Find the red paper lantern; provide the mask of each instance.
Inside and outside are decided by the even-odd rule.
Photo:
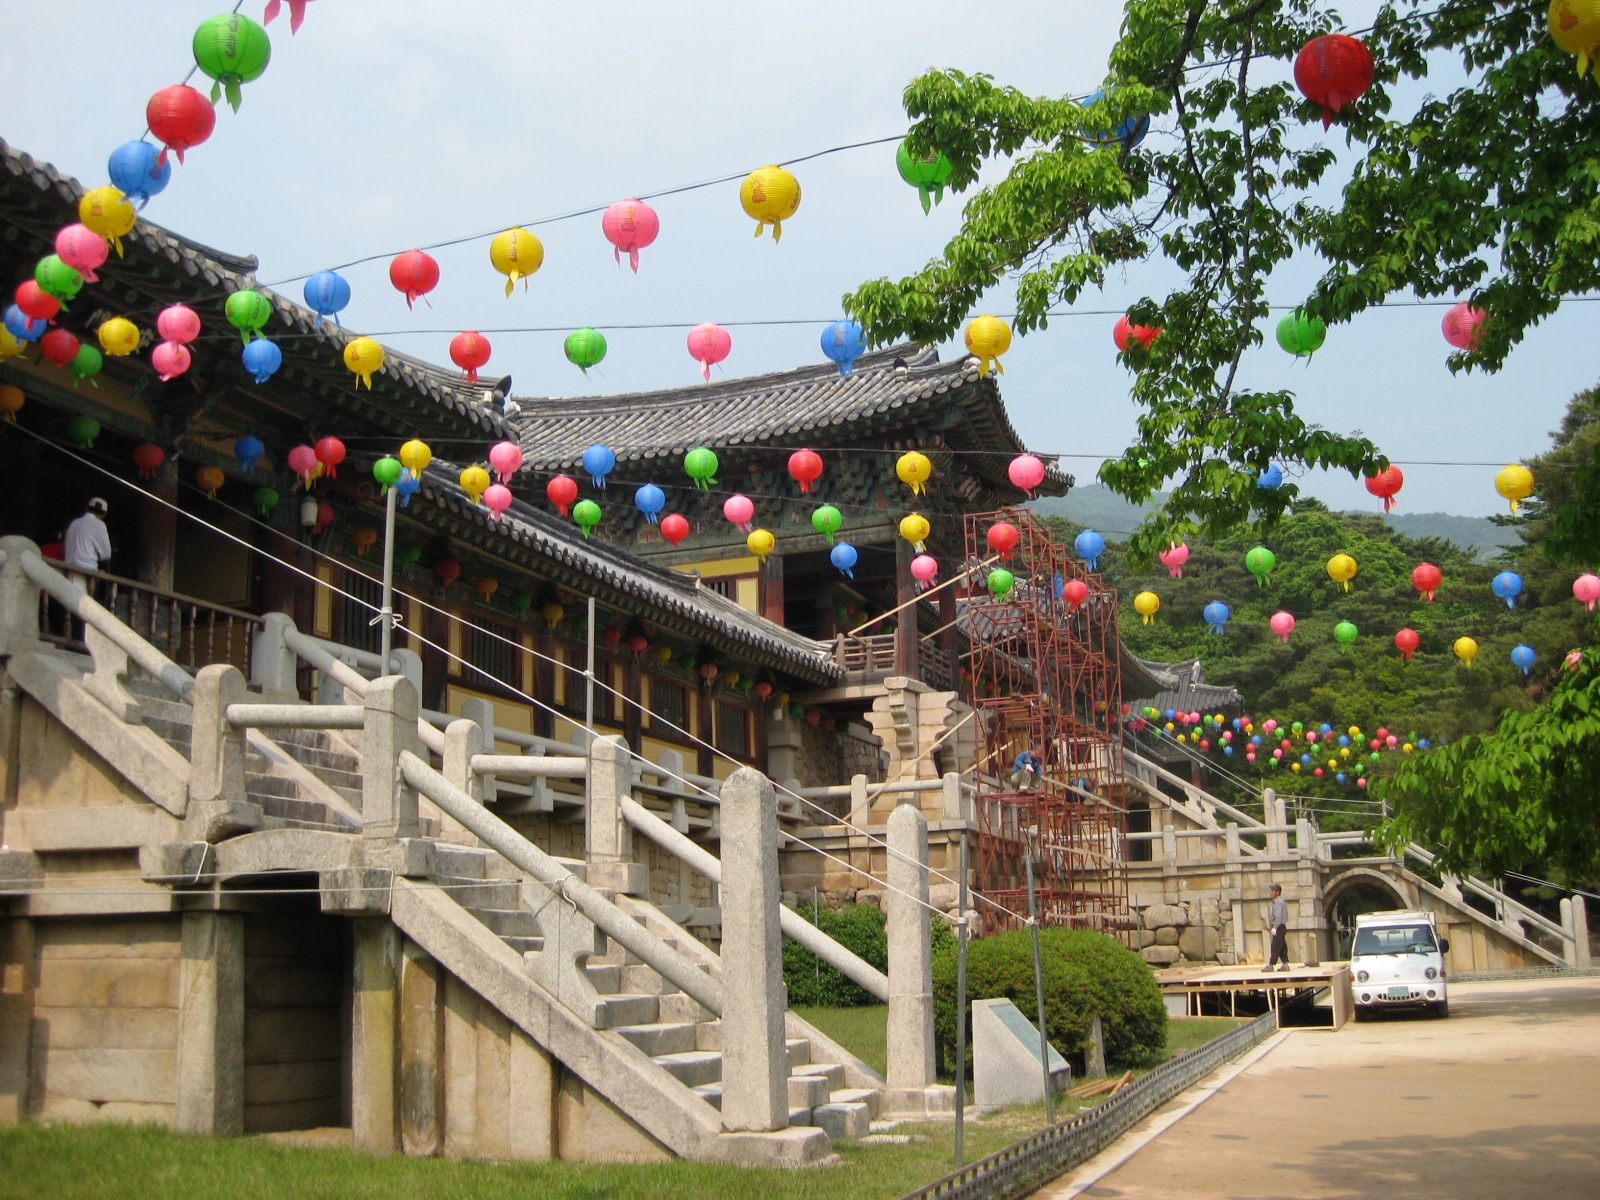
[[[1409,628],[1404,628],[1395,634],[1394,643],[1405,661],[1410,662],[1413,653],[1418,647],[1420,643],[1419,635],[1413,630]]]
[[[1089,590],[1085,581],[1078,579],[1072,579],[1065,582],[1063,586],[1063,597],[1068,604],[1069,611],[1075,611],[1088,598]]]
[[[139,477],[143,479],[153,478],[157,470],[162,466],[165,457],[164,452],[160,447],[152,443],[145,443],[136,447],[132,454],[132,460],[138,471]]]
[[[717,678],[719,671],[717,664],[710,662],[700,664],[698,671],[703,680],[709,683]]]
[[[442,587],[447,587],[460,576],[462,568],[461,563],[453,558],[444,558],[435,563],[434,572],[437,580]]]
[[[1366,490],[1374,496],[1382,499],[1384,511],[1388,513],[1395,505],[1394,496],[1401,490],[1404,480],[1403,474],[1398,467],[1392,465],[1366,478],[1365,483]]]
[[[34,279],[26,279],[15,288],[14,298],[16,306],[26,317],[35,320],[51,320],[60,312],[61,306],[59,299],[44,291]]]
[[[791,455],[788,462],[788,472],[799,484],[801,493],[809,493],[812,485],[822,474],[824,465],[820,455],[809,449],[800,449]]]
[[[394,287],[405,295],[409,309],[415,300],[423,297],[437,286],[440,276],[439,263],[422,250],[410,250],[397,255],[391,262],[389,270],[390,279]]]
[[[329,478],[336,477],[336,467],[346,459],[346,448],[342,441],[335,437],[329,436],[318,440],[314,446],[315,457],[323,466],[323,473]]]
[[[566,517],[569,513],[569,507],[578,497],[578,486],[575,480],[565,475],[557,475],[548,482],[546,488],[547,499],[558,507],[559,514]]]
[[[318,501],[314,528],[314,532],[320,533],[327,529],[333,522],[335,518],[335,512],[332,505],[325,501]],[[459,574],[459,563],[456,573]]]
[[[673,513],[662,517],[659,523],[660,530],[664,539],[676,548],[682,541],[686,539],[690,532],[689,522],[681,514]]]
[[[608,649],[614,650],[622,638],[622,630],[613,625],[602,630],[600,634],[601,639]]]
[[[629,638],[627,644],[629,649],[636,659],[642,657],[649,648],[650,644],[648,637],[637,634]]]
[[[1144,350],[1148,350],[1151,344],[1162,332],[1161,327],[1133,324],[1125,313],[1116,322],[1113,332],[1114,343],[1119,351],[1127,353],[1132,342],[1137,341]]]
[[[80,348],[79,338],[64,329],[55,329],[47,332],[39,339],[37,343],[44,358],[58,367],[64,368],[73,361]]]
[[[753,686],[752,690],[759,700],[766,701],[772,694],[774,689],[772,684],[766,681],[762,681],[757,683]]]
[[[478,380],[478,369],[488,363],[491,353],[491,345],[488,339],[475,331],[467,331],[459,334],[451,341],[449,351],[452,361],[464,371],[466,382],[475,384]]]
[[[1425,600],[1432,602],[1436,589],[1442,584],[1442,573],[1438,566],[1425,562],[1416,567],[1411,574],[1411,582]]]
[[[1002,557],[1009,557],[1019,540],[1018,530],[1009,522],[998,522],[987,531],[987,545],[996,553]]]
[[[168,151],[175,153],[181,165],[185,151],[206,141],[214,130],[216,117],[214,108],[209,100],[197,90],[181,83],[159,90],[150,97],[146,112],[147,124],[153,136],[165,145],[157,161],[158,168],[164,165]]]
[[[1294,63],[1294,77],[1297,86],[1308,99],[1322,108],[1324,129],[1331,125],[1333,114],[1360,98],[1373,83],[1374,67],[1370,52],[1361,40],[1342,34],[1328,34],[1311,39],[1300,50]]]

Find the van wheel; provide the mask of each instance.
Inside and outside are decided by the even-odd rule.
[[[1354,1022],[1359,1023],[1365,1022],[1369,1019],[1370,1015],[1364,1007],[1360,1006],[1354,1006],[1352,1014],[1352,1018]]]
[[[1444,1019],[1448,1017],[1449,1009],[1448,998],[1429,1005],[1429,1009],[1432,1016],[1438,1019]]]

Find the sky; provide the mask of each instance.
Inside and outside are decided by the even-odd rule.
[[[793,167],[804,196],[780,243],[754,237],[733,181],[653,201],[662,226],[637,275],[614,263],[597,215],[548,219],[905,131],[901,94],[908,80],[932,66],[987,73],[1030,94],[1082,94],[1100,86],[1122,8],[1109,0],[878,0],[857,5],[795,6],[614,0],[602,5],[528,3],[523,0],[310,0],[300,33],[290,37],[287,10],[269,27],[274,59],[235,113],[220,105],[216,129],[144,215],[203,244],[259,258],[258,281],[300,300],[300,276],[374,255],[378,260],[341,269],[355,292],[343,324],[426,360],[447,364],[452,334],[477,328],[494,344],[486,376],[513,375],[515,395],[590,395],[689,386],[700,376],[684,345],[687,327],[707,320],[728,324],[734,340],[725,373],[745,376],[818,362],[821,327],[841,315],[840,297],[866,279],[912,273],[959,229],[961,198],[949,195],[928,217],[893,167],[894,143],[833,153]],[[1572,394],[1597,382],[1588,305],[1572,304],[1530,334],[1498,376],[1450,375],[1437,307],[1375,309],[1336,329],[1310,363],[1287,357],[1272,342],[1244,360],[1243,386],[1292,389],[1309,421],[1372,437],[1406,472],[1401,511],[1502,512],[1491,482],[1499,465],[1543,451]],[[109,152],[143,133],[145,100],[190,71],[193,27],[227,7],[218,0],[0,0],[7,63],[0,138],[93,187],[104,183]],[[1039,332],[1015,339],[1001,391],[1022,439],[1085,483],[1134,437],[1136,412],[1110,336],[1116,313],[1141,296],[1165,294],[1171,269],[1156,261],[1132,267]],[[546,245],[543,269],[508,300],[488,260],[488,236],[514,224],[530,225]],[[443,269],[439,289],[411,312],[386,276],[394,252],[477,234],[482,238],[432,251]],[[588,380],[561,355],[564,332],[588,323],[606,331],[610,353]],[[1347,476],[1310,476],[1301,485],[1336,508],[1377,509],[1379,503]],[[1303,300],[1311,266],[1297,263],[1273,284],[1274,304]],[[1372,14],[1372,0],[1342,6],[1351,28]],[[1009,312],[1004,283],[977,311]],[[246,0],[240,11],[260,21],[265,0]],[[800,322],[740,328],[744,321]]]

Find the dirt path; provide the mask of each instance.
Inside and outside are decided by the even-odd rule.
[[[1442,1200],[1561,1200],[1600,1197],[1600,978],[1591,977],[1452,986],[1449,1020],[1397,1018],[1347,1026],[1342,1032],[1296,1031],[1239,1073],[1206,1101],[1128,1156],[1129,1142],[1163,1120],[1159,1111],[1105,1153],[1037,1193],[1034,1200],[1064,1200],[1076,1196],[1125,1200],[1288,1198],[1438,1197]]]

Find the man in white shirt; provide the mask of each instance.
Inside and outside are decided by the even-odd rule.
[[[67,528],[64,539],[64,557],[69,573],[80,571],[96,571],[111,558],[112,550],[105,524],[108,506],[104,499],[96,497],[89,500],[85,513],[74,520]],[[79,579],[80,584],[87,581]]]

